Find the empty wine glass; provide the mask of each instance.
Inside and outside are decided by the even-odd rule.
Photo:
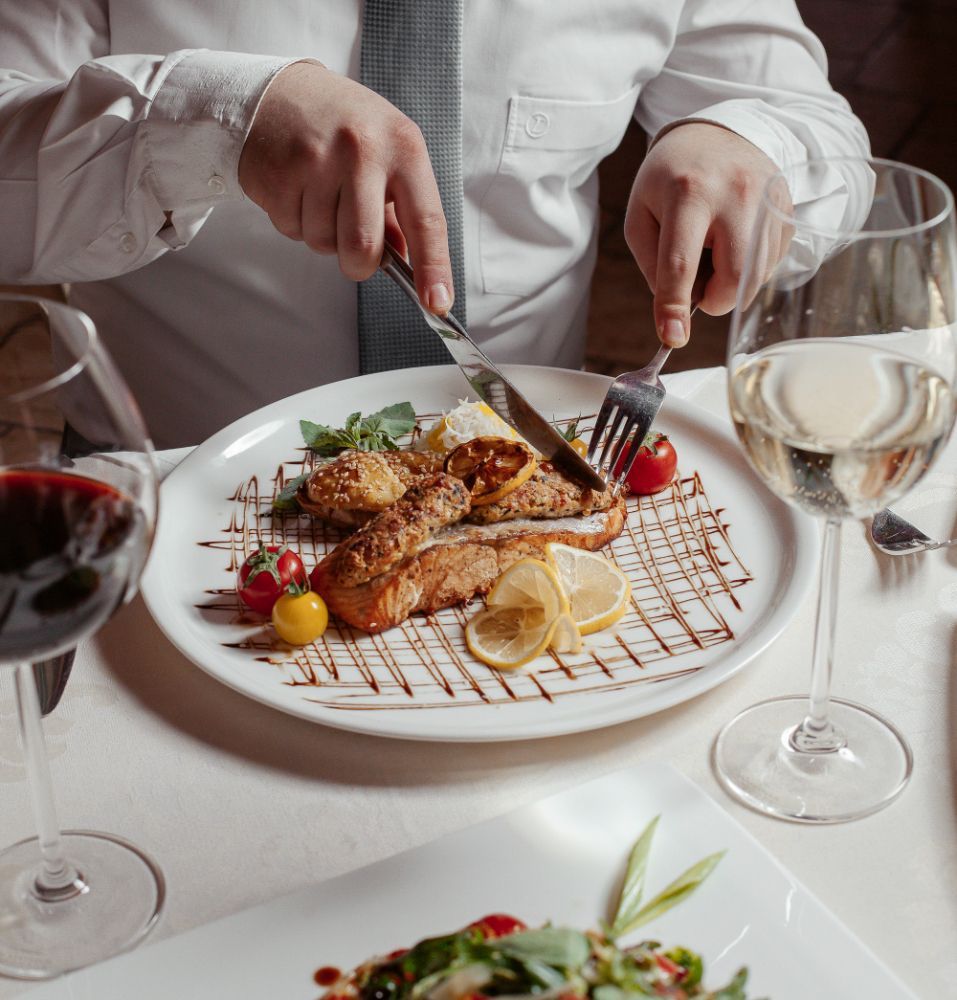
[[[774,816],[807,822],[836,822],[864,816],[888,804],[904,789],[913,765],[907,741],[890,722],[864,706],[830,697],[842,521],[870,516],[912,488],[939,454],[953,426],[955,411],[957,253],[952,194],[942,182],[922,170],[884,160],[848,159],[811,161],[775,176],[765,191],[731,325],[728,354],[729,402],[734,425],[752,467],[778,497],[823,521],[823,551],[809,696],[776,698],[748,708],[724,727],[714,746],[714,768],[726,789],[749,806]]]
[[[21,739],[38,835],[0,851],[0,973],[25,978],[44,978],[86,965],[132,946],[154,926],[164,900],[163,876],[150,858],[122,839],[102,832],[61,832],[56,818],[32,664],[64,655],[81,639],[90,635],[133,595],[152,540],[157,508],[157,483],[150,444],[132,397],[100,344],[89,318],[67,305],[26,296],[2,295],[0,299],[0,668],[12,667]]]

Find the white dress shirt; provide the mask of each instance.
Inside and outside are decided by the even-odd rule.
[[[91,314],[139,400],[156,441],[161,446],[193,443],[259,405],[311,386],[357,374],[356,291],[332,259],[277,234],[261,209],[244,197],[237,180],[238,158],[260,98],[274,75],[291,60],[313,56],[336,72],[357,76],[361,14],[358,0],[148,0],[3,0],[0,9],[0,80],[0,281],[71,282],[71,301]],[[464,205],[466,278],[470,331],[494,359],[578,367],[583,358],[589,282],[596,252],[597,164],[618,145],[632,115],[651,136],[679,118],[718,122],[751,141],[779,165],[821,155],[858,155],[869,150],[865,130],[827,83],[825,54],[788,0],[466,0],[464,32]]]

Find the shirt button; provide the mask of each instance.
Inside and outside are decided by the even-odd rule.
[[[550,125],[550,120],[548,115],[542,112],[535,112],[527,120],[525,124],[525,130],[529,137],[534,138],[539,138],[545,135],[549,131]]]
[[[133,253],[136,249],[137,244],[135,236],[132,232],[127,232],[120,237],[119,244],[121,250],[125,253]]]
[[[215,195],[221,195],[226,193],[226,183],[222,177],[218,175],[214,175],[208,179],[208,186]]]

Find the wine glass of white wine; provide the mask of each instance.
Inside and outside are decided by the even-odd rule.
[[[954,422],[957,363],[957,256],[953,194],[939,179],[917,168],[889,161],[848,158],[807,162],[776,175],[765,190],[732,320],[728,353],[729,404],[736,431],[752,466],[774,494],[823,522],[823,547],[809,696],[775,698],[746,709],[721,730],[714,747],[715,770],[730,794],[763,813],[807,823],[839,822],[868,815],[896,799],[913,770],[910,747],[894,725],[867,707],[830,696],[837,604],[841,523],[869,517],[914,487],[943,448]]]

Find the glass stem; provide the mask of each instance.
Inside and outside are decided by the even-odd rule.
[[[802,752],[828,753],[841,749],[846,745],[845,737],[831,722],[829,716],[830,693],[837,614],[841,529],[841,520],[828,518],[825,524],[821,562],[820,584],[814,638],[808,715],[790,736],[791,747]]]
[[[75,896],[87,890],[81,874],[64,858],[52,790],[52,784],[42,727],[38,694],[33,671],[29,664],[19,664],[15,670],[15,688],[19,727],[28,782],[33,802],[34,815],[41,855],[41,863],[31,888],[36,897],[43,902],[53,902]]]

